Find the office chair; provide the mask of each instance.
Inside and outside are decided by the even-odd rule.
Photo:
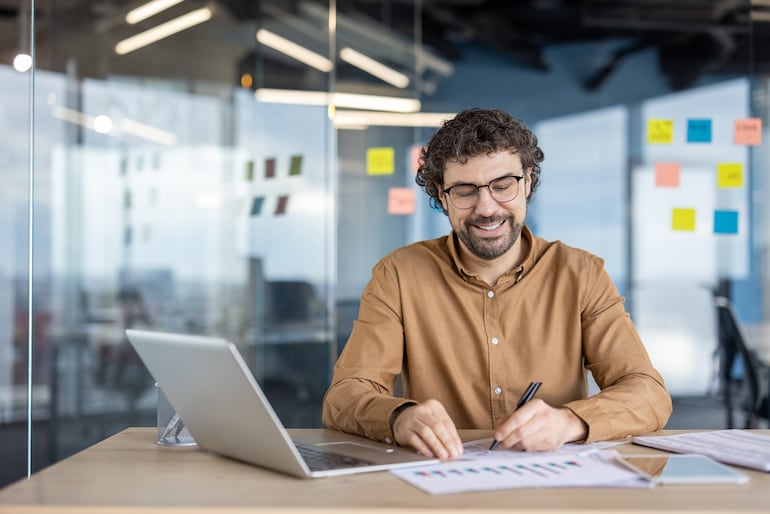
[[[770,366],[763,363],[747,345],[741,326],[729,299],[722,296],[715,296],[715,305],[717,309],[717,317],[719,341],[718,351],[719,357],[719,380],[726,410],[727,428],[735,428],[734,409],[744,412],[745,418],[742,428],[752,428],[760,418],[770,420],[767,396],[762,397],[762,392],[766,390],[762,385],[763,375],[770,374]],[[770,376],[765,376],[763,380],[770,380]]]

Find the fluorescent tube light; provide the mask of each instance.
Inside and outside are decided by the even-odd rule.
[[[173,133],[127,118],[120,121],[117,126],[113,123],[112,119],[105,115],[99,115],[95,117],[78,111],[59,106],[53,108],[52,114],[55,118],[80,125],[96,132],[113,136],[117,136],[121,133],[131,134],[142,138],[151,141],[169,146],[175,143],[177,139]]]
[[[131,24],[135,24],[146,19],[185,0],[152,0],[134,9],[133,9],[126,14],[125,19],[126,23]]]
[[[444,121],[453,117],[455,113],[438,113],[416,112],[408,113],[376,112],[337,110],[334,117],[334,123],[337,128],[358,129],[370,126],[426,127],[439,127]]]
[[[409,85],[410,81],[406,75],[395,70],[349,47],[345,47],[340,52],[340,58],[344,61],[398,88],[405,88]]]
[[[291,41],[265,29],[259,29],[256,34],[257,41],[294,59],[323,72],[328,72],[332,70],[333,64],[329,59]]]
[[[205,7],[190,12],[186,14],[150,29],[118,42],[115,48],[115,52],[119,55],[124,55],[177,33],[204,22],[208,20],[212,17],[212,9]]]
[[[313,91],[270,89],[261,88],[255,91],[255,98],[259,101],[271,103],[283,103],[305,105],[332,105],[345,108],[397,112],[415,112],[420,110],[421,105],[420,101],[415,99],[373,95],[346,93],[332,93]]]
[[[122,132],[134,135],[142,138],[169,146],[173,145],[177,140],[176,135],[170,132],[127,118],[119,122],[118,126]]]
[[[332,102],[335,106],[356,109],[399,112],[416,112],[420,110],[421,104],[419,100],[415,99],[383,96],[346,93],[332,93]]]
[[[316,91],[289,90],[279,89],[259,88],[254,93],[256,100],[267,103],[279,103],[305,105],[314,105],[321,106],[330,104],[330,94],[326,92]]]

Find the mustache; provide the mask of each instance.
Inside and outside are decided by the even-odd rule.
[[[466,224],[481,225],[489,225],[503,222],[508,220],[512,220],[512,216],[502,217],[482,217],[470,218],[466,220]]]

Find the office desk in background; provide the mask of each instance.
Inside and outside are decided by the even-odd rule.
[[[770,474],[746,470],[752,481],[744,486],[660,486],[654,489],[599,488],[519,489],[431,496],[384,471],[343,477],[306,480],[294,478],[207,453],[198,449],[161,447],[155,444],[155,428],[130,428],[0,491],[0,513],[30,514],[35,513],[117,513],[240,512],[296,514],[302,512],[332,514],[378,512],[418,513],[485,512],[590,513],[760,513],[770,513]],[[624,453],[659,453],[654,450],[625,444],[617,448]],[[466,441],[489,436],[489,431],[465,431],[462,435]],[[312,429],[290,431],[299,434]]]
[[[770,371],[767,371],[770,366],[770,323],[764,322],[763,323],[745,324],[743,328],[747,346],[754,351],[762,365],[766,368],[765,377],[765,390],[763,394],[767,396],[766,411],[764,415],[769,427],[770,425],[770,376],[766,376]],[[761,377],[760,379],[760,387],[761,385]]]

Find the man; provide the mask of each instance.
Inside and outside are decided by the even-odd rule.
[[[332,383],[324,398],[323,421],[329,427],[383,441],[411,446],[423,454],[452,459],[463,452],[457,429],[492,429],[500,447],[533,451],[554,450],[566,443],[613,439],[663,428],[671,412],[671,400],[659,373],[655,370],[616,289],[599,258],[584,251],[535,237],[525,225],[528,204],[540,181],[540,163],[545,159],[535,136],[525,125],[502,111],[471,109],[444,123],[422,151],[416,181],[449,218],[452,230],[448,236],[395,249],[377,264],[362,296],[359,317],[334,369]],[[543,384],[535,398],[517,409],[517,400],[533,380]],[[590,371],[602,392],[588,398],[586,372]],[[404,397],[394,397],[394,382],[402,375]]]

